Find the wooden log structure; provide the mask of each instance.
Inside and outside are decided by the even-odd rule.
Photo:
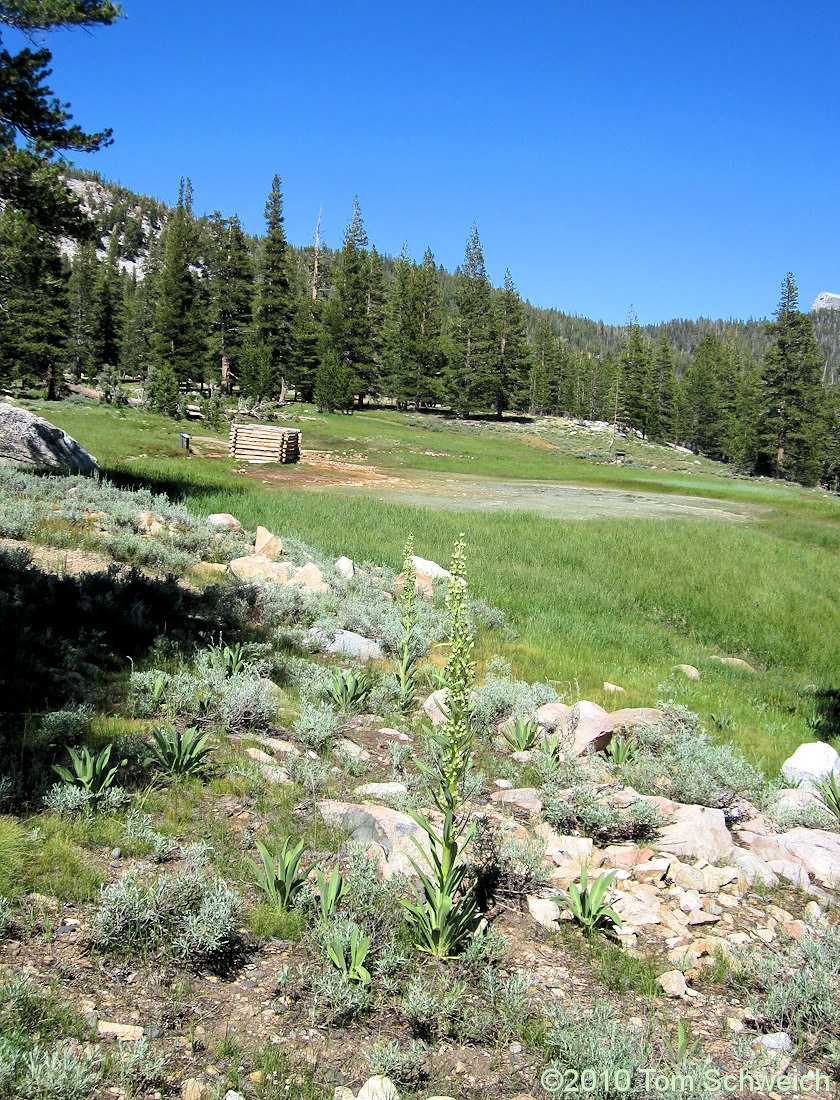
[[[293,463],[300,459],[300,429],[254,424],[240,424],[234,423],[231,427],[229,441],[229,456],[252,462],[270,462]]]

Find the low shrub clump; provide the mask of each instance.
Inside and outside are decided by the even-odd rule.
[[[809,932],[800,941],[770,952],[744,952],[736,955],[748,985],[753,991],[750,1007],[764,1029],[770,1031],[791,1030],[801,1038],[809,1038],[821,1045],[840,1038],[840,1006],[837,999],[837,984],[840,977],[840,929],[829,928],[822,932]]]
[[[738,800],[761,801],[765,787],[765,780],[762,772],[750,763],[731,745],[714,743],[700,727],[698,718],[683,708],[669,707],[665,722],[654,728],[636,728],[637,750],[622,767],[622,779],[641,793],[662,795],[680,803],[696,804],[728,811]]]
[[[586,784],[579,784],[568,790],[559,789],[553,785],[544,786],[541,791],[545,819],[561,834],[577,834],[592,838],[596,845],[604,845],[625,840],[641,840],[654,835],[663,823],[662,815],[656,807],[644,799],[634,799],[626,809],[612,801],[608,794],[600,798],[594,787]]]
[[[123,953],[166,952],[176,959],[194,964],[221,964],[232,954],[237,942],[237,921],[241,905],[240,897],[224,880],[211,878],[194,869],[174,874],[161,874],[151,879],[143,879],[138,871],[130,871],[114,883],[102,888],[99,909],[92,926],[93,939],[101,947]]]

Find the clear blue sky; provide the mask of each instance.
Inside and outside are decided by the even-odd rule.
[[[461,262],[472,221],[477,222],[490,278],[498,285],[508,267],[522,295],[534,303],[622,324],[631,304],[643,324],[675,317],[746,317],[772,314],[786,270],[794,271],[806,310],[819,291],[840,291],[840,223],[837,198],[840,175],[840,12],[833,4],[729,2],[677,3],[630,0],[526,2],[269,0],[123,0],[127,18],[112,28],[51,34],[46,40],[54,55],[53,87],[85,128],[114,127],[114,147],[78,162],[164,201],[174,201],[181,175],[193,178],[196,211],[239,215],[247,231],[263,232],[263,207],[275,171],[283,178],[287,237],[295,244],[311,243],[320,206],[327,243],[338,246],[358,193],[369,238],[381,252],[396,254],[404,241],[418,260],[428,245],[450,270]]]

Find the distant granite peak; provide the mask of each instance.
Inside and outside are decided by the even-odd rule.
[[[840,294],[836,294],[827,292],[823,292],[818,295],[811,308],[811,312],[824,309],[840,310]]]

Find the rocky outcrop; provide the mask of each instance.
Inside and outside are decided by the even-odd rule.
[[[0,459],[26,469],[90,474],[99,470],[98,461],[86,451],[84,447],[61,429],[23,409],[7,403],[0,403]]]
[[[389,878],[396,874],[410,876],[415,873],[412,860],[423,866],[421,851],[429,852],[428,838],[419,825],[407,814],[382,806],[349,804],[333,800],[325,800],[318,803],[318,811],[324,821],[350,832],[353,840],[376,846],[380,851],[380,871],[384,878]],[[419,850],[415,839],[422,846]]]
[[[823,309],[840,310],[840,295],[829,292],[822,292],[816,298],[811,308],[811,312],[817,311]]]
[[[316,640],[322,652],[352,657],[362,661],[383,659],[384,655],[381,645],[377,640],[367,638],[355,632],[341,629],[337,630],[331,636],[318,628],[312,628],[309,633],[312,638]]]
[[[569,751],[578,757],[589,751],[597,752],[604,750],[609,743],[616,726],[614,718],[598,705],[588,701],[582,701],[573,707],[563,703],[550,703],[542,705],[535,713],[539,725],[545,729],[556,730],[563,736],[567,738]]]

